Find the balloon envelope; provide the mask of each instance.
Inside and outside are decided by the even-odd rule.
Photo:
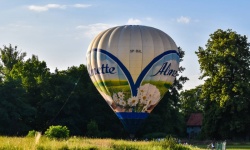
[[[104,31],[95,37],[89,46],[87,53],[87,66],[90,77],[97,89],[121,121],[127,131],[132,134],[136,133],[143,121],[159,102],[172,84],[177,74],[179,67],[179,56],[178,49],[172,38],[160,30],[151,27],[138,25],[127,25],[123,26],[117,26]]]

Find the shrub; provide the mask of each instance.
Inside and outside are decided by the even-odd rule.
[[[30,130],[26,136],[27,137],[36,137],[34,136],[38,133],[36,132],[38,131],[32,130],[31,131]]]
[[[53,139],[65,139],[69,137],[69,131],[67,127],[65,126],[59,126],[61,125],[53,126],[53,125],[51,126],[46,130],[45,135],[46,136]]]

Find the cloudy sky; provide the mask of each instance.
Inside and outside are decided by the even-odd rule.
[[[38,56],[40,61],[44,60],[53,73],[56,68],[63,70],[73,66],[78,66],[86,63],[86,51],[91,40],[100,32],[114,26],[129,24],[136,24],[150,26],[157,28],[165,32],[173,38],[177,45],[181,47],[186,53],[184,60],[181,64],[187,70],[182,74],[191,79],[186,83],[185,88],[190,89],[202,83],[198,78],[200,73],[198,60],[194,52],[197,51],[199,46],[204,47],[210,35],[218,29],[226,30],[231,29],[242,35],[250,36],[250,1],[246,0],[151,0],[128,0],[124,1],[114,0],[0,0],[0,47],[11,44],[18,46],[19,51],[27,52],[28,58],[33,54]]]

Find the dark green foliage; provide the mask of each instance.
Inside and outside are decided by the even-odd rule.
[[[153,132],[155,133],[150,133],[143,136],[143,139],[153,140],[156,139],[161,139],[166,137],[167,136],[166,133],[158,132]]]
[[[63,126],[67,126],[70,131],[71,135],[120,138],[126,138],[130,136],[124,129],[122,124],[101,96],[90,79],[85,65],[73,66],[61,71],[57,69],[52,73],[44,61],[40,61],[34,54],[31,58],[24,59],[27,53],[21,53],[17,48],[10,45],[1,49],[0,66],[0,135],[27,135],[28,131],[32,130],[45,132],[48,127],[54,124]],[[181,135],[184,132],[182,115],[179,111],[179,95],[178,91],[182,88],[182,84],[185,84],[186,77],[178,77],[174,84],[174,86],[170,87],[170,91],[163,99],[146,121],[137,135],[139,137],[147,133],[158,132]],[[185,53],[181,51],[181,57]],[[182,72],[185,69],[180,67]],[[127,82],[122,83],[127,85]]]
[[[46,136],[52,139],[65,139],[69,137],[69,132],[70,132],[66,126],[56,125],[58,126],[50,126],[45,132],[45,136]]]
[[[0,127],[0,133],[2,134],[17,135],[21,135],[26,133],[31,129],[30,122],[34,121],[34,119],[36,111],[32,106],[26,103],[24,98],[25,92],[23,88],[21,86],[19,81],[11,80],[9,80],[0,85],[0,122],[1,120]]]
[[[35,136],[37,132],[38,131],[32,130],[31,131],[30,130],[26,136],[29,137],[35,137]]]
[[[187,121],[191,113],[202,113],[204,109],[204,102],[201,97],[202,90],[202,86],[197,86],[196,88],[188,90],[182,91],[180,95],[180,99],[181,111],[182,112],[184,116],[186,121]]]
[[[12,70],[14,66],[15,65],[20,62],[22,62],[26,55],[26,53],[21,53],[21,52],[17,50],[17,46],[13,47],[11,46],[13,45],[9,44],[9,47],[8,47],[4,45],[3,49],[0,48],[0,59],[1,57],[0,64],[0,76],[3,77],[7,78],[9,75],[9,74]]]
[[[205,80],[202,90],[201,97],[204,102],[204,122],[203,132],[208,138],[225,139],[239,137],[244,137],[249,138],[250,134],[250,103],[249,99],[250,85],[250,53],[249,49],[250,43],[247,42],[247,37],[239,34],[231,30],[224,31],[220,29],[211,34],[204,50],[201,46],[196,53],[198,57],[202,74],[201,78]]]
[[[99,136],[99,132],[98,125],[94,120],[91,120],[87,125],[87,136],[92,137],[98,137]]]

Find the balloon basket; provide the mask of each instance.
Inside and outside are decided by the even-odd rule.
[[[127,132],[129,132],[131,140],[133,138],[134,138],[135,133],[139,130],[144,121],[148,116],[150,114],[146,113],[143,113],[139,112],[141,113],[133,112],[118,112],[120,113],[116,113],[117,116],[123,125]]]

